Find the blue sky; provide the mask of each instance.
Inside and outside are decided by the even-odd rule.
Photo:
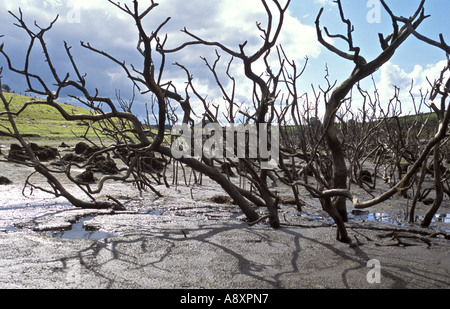
[[[63,40],[73,47],[72,51],[82,73],[87,73],[87,81],[91,89],[98,88],[101,95],[115,97],[115,91],[120,90],[125,100],[131,96],[131,86],[119,67],[107,60],[80,47],[80,41],[90,42],[93,46],[108,52],[128,64],[133,63],[138,69],[143,63],[136,50],[137,34],[132,19],[105,0],[3,0],[0,4],[0,34],[4,35],[0,42],[4,42],[6,52],[10,54],[18,67],[24,66],[22,60],[27,48],[27,35],[12,24],[16,21],[6,11],[11,10],[18,15],[18,7],[22,8],[25,20],[31,25],[36,20],[39,25],[46,26],[58,13],[61,17],[47,36],[47,46],[61,75],[69,72],[74,76],[65,56]],[[215,1],[193,0],[159,0],[160,4],[145,22],[149,30],[170,15],[172,19],[162,32],[169,36],[168,47],[174,47],[189,39],[179,30],[186,27],[194,33],[206,39],[217,40],[236,50],[243,41],[248,40],[248,52],[257,47],[259,42],[255,22],[260,21],[264,25],[267,19],[260,0],[231,0]],[[337,6],[330,0],[292,0],[280,42],[290,57],[302,65],[305,56],[309,56],[309,64],[299,86],[302,91],[310,91],[310,84],[323,84],[326,64],[329,70],[331,80],[343,81],[353,69],[353,65],[321,47],[317,41],[314,22],[321,7],[325,10],[320,23],[334,33],[345,33],[345,28],[340,20]],[[445,53],[411,37],[398,51],[391,61],[376,73],[374,77],[385,100],[391,96],[393,83],[408,91],[411,79],[415,79],[416,91],[426,86],[426,76],[434,80],[444,64]],[[342,0],[345,13],[355,26],[354,39],[356,45],[362,47],[362,55],[370,60],[380,52],[377,33],[389,34],[392,29],[390,18],[381,7],[379,19],[370,23],[367,15],[377,13],[377,1],[363,0]],[[179,91],[183,91],[185,74],[172,64],[175,60],[190,68],[198,91],[208,96],[208,100],[221,103],[221,95],[199,55],[203,55],[212,62],[215,58],[213,49],[189,48],[168,58],[165,78],[176,83]],[[425,13],[431,15],[420,27],[420,32],[435,39],[442,32],[450,43],[450,22],[446,15],[450,10],[450,0],[427,0]],[[410,16],[419,4],[420,0],[386,0],[396,15]],[[17,93],[24,93],[26,86],[25,81],[4,68],[2,82],[9,84]],[[40,50],[35,50],[33,72],[48,78],[48,72],[43,65]],[[242,81],[239,85],[239,100],[250,101],[251,85]],[[138,96],[136,103],[137,112],[141,114],[145,102],[149,103],[151,98]],[[232,73],[237,77],[243,77],[242,68],[237,61]],[[345,45],[334,39],[332,43],[345,49]],[[222,67],[226,67],[229,57],[224,55]],[[0,66],[6,67],[4,59],[0,57]],[[67,96],[60,100],[71,102]]]

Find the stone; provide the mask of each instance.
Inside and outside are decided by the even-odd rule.
[[[98,171],[105,174],[111,175],[115,175],[119,173],[119,170],[116,164],[113,160],[100,155],[101,156],[96,156],[93,161],[93,168]]]
[[[372,181],[372,173],[371,175],[370,171],[366,170],[362,170],[360,174],[360,177],[362,181],[366,181],[367,182],[372,183],[373,179]]]
[[[47,161],[56,159],[59,154],[58,150],[55,148],[48,146],[38,146],[38,147],[35,151],[33,148],[33,151],[40,161]]]
[[[8,158],[9,161],[18,161],[23,162],[29,159],[27,155],[25,153],[23,149],[20,145],[16,144],[11,144],[7,159]]]
[[[429,206],[427,205],[432,205],[434,203],[434,199],[432,198],[427,198],[422,201],[425,205]]]
[[[77,180],[84,183],[95,183],[96,179],[95,180],[94,174],[91,170],[87,170],[81,174],[77,176],[76,177]]]
[[[12,184],[12,181],[5,177],[4,176],[0,176],[0,185],[8,185]]]
[[[62,142],[59,147],[62,148],[69,148],[71,147],[64,142]]]
[[[84,142],[80,142],[76,144],[75,149],[74,149],[76,154],[81,155],[85,155],[83,156],[89,157],[95,152],[99,150],[100,148],[96,146],[91,146]]]
[[[82,156],[71,153],[66,153],[61,159],[61,161],[68,163],[73,162],[80,163],[85,161],[86,159]]]

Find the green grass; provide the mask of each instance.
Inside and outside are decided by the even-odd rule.
[[[78,121],[66,121],[55,108],[47,105],[38,104],[29,106],[17,117],[14,117],[17,127],[22,135],[32,135],[40,138],[51,139],[72,139],[84,135],[86,131],[87,127]],[[8,102],[11,100],[10,110],[14,112],[19,110],[25,103],[30,101],[31,97],[9,93],[2,93]],[[92,112],[88,109],[67,104],[60,104],[68,114],[89,114]],[[0,117],[0,131],[8,132],[6,128],[10,129],[12,128],[8,120],[6,114]],[[94,138],[95,134],[92,129],[88,131],[87,138]],[[0,112],[5,111],[3,104],[0,104]]]

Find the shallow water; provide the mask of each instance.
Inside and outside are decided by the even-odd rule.
[[[405,215],[397,215],[385,213],[371,213],[357,214],[357,215],[350,213],[348,217],[357,220],[383,222],[395,225],[405,226],[409,224],[406,219]],[[436,214],[431,222],[435,223],[441,223],[450,224],[450,214]],[[421,216],[416,216],[416,222],[422,221],[423,217]]]
[[[365,212],[361,214],[355,214],[350,212],[348,216],[350,220],[365,222],[378,222],[385,223],[397,226],[410,226],[410,224],[404,215],[391,214],[387,213],[375,212]],[[450,227],[437,226],[433,224],[450,224],[450,214],[436,214],[433,219],[430,228],[432,228],[443,232],[450,233]],[[298,216],[304,218],[330,223],[333,222],[331,218],[318,215],[312,215],[303,213],[301,214],[296,214],[293,216]],[[416,216],[416,222],[419,222],[424,218],[420,216]]]
[[[93,217],[86,217],[81,219],[74,224],[70,230],[54,234],[52,235],[58,238],[65,239],[79,239],[96,240],[100,240],[106,238],[113,237],[117,237],[118,235],[114,233],[109,232],[100,230],[98,231],[90,231],[86,230],[84,226],[84,222],[88,221],[93,219]]]
[[[75,209],[67,202],[43,201],[43,203],[36,204],[24,203],[4,205],[0,206],[0,232],[4,232],[11,233],[23,231],[22,226],[17,222],[34,222],[37,218],[41,219],[50,218],[50,223],[54,221],[53,217],[71,215]],[[243,214],[240,211],[232,208],[218,208],[208,203],[195,203],[189,207],[182,207],[183,201],[177,198],[176,202],[170,202],[162,200],[156,200],[152,202],[152,207],[148,208],[148,203],[142,203],[146,205],[137,205],[130,211],[136,215],[169,216],[178,217],[200,217],[210,220],[235,220]],[[66,226],[56,227],[56,231],[46,232],[43,234],[64,239],[77,239],[100,240],[106,238],[120,236],[116,234],[102,230],[87,230],[84,224],[100,214],[94,213],[84,212],[78,220],[72,224],[65,222]],[[359,222],[377,222],[399,226],[410,226],[408,220],[402,215],[377,212],[369,212],[364,211],[356,213],[349,212],[349,217],[350,221]],[[438,231],[450,233],[450,214],[443,213],[435,216],[430,227]],[[296,213],[291,216],[306,219],[310,221],[321,222],[329,224],[333,223],[332,219],[328,216],[314,215],[303,213],[300,214]],[[423,219],[417,215],[416,222],[420,222]]]

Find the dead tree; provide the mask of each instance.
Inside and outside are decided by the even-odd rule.
[[[328,37],[344,41],[348,46],[349,52],[342,51],[324,39],[320,25],[323,9],[319,12],[316,21],[316,28],[319,42],[329,50],[339,56],[353,62],[355,66],[349,77],[339,85],[331,83],[326,75],[327,86],[317,94],[314,90],[315,98],[312,105],[317,108],[321,97],[325,102],[326,109],[318,139],[309,139],[309,145],[298,150],[283,149],[288,156],[302,158],[316,180],[316,187],[301,180],[296,180],[294,184],[303,186],[315,197],[321,200],[323,208],[334,220],[338,227],[338,240],[345,242],[351,242],[344,223],[347,219],[346,200],[353,202],[355,208],[367,208],[386,200],[395,195],[405,192],[409,187],[417,172],[426,161],[431,151],[441,143],[446,136],[448,122],[445,103],[440,108],[441,117],[438,132],[421,148],[410,149],[409,140],[412,126],[406,129],[400,122],[400,118],[394,107],[396,96],[388,104],[388,109],[394,113],[390,116],[386,111],[379,119],[368,120],[365,109],[359,123],[353,125],[363,128],[368,124],[368,129],[361,132],[364,136],[355,144],[348,130],[355,118],[351,108],[352,90],[356,87],[365,100],[369,98],[369,94],[359,87],[359,82],[371,75],[391,58],[406,39],[413,34],[418,35],[416,30],[427,17],[424,13],[424,0],[410,18],[397,18],[384,1],[380,1],[392,20],[393,32],[387,36],[379,35],[381,53],[369,62],[360,54],[360,48],[355,45],[352,34],[354,30],[352,23],[345,16],[341,1],[336,1],[342,22],[347,26],[347,33],[334,35],[325,26],[324,31]],[[350,180],[359,176],[350,174],[347,165],[347,160],[351,163],[350,167],[356,171],[361,165],[358,149],[363,149],[374,156],[376,165],[393,166],[399,173],[398,179],[394,179],[389,190],[367,201],[361,201],[351,193]],[[401,170],[399,165],[402,159],[410,163],[410,168],[406,171]],[[312,115],[309,101],[307,97],[303,114]],[[288,89],[293,94],[292,77],[288,77],[285,82]],[[308,120],[305,127],[297,126],[301,135],[305,128],[313,128]],[[329,165],[332,171],[331,175],[327,176],[327,154],[330,154]],[[392,153],[395,160],[388,163],[386,152]],[[298,102],[293,102],[289,107],[295,110]],[[383,137],[388,140],[382,140],[383,129],[385,133]],[[402,135],[395,137],[393,132]],[[344,119],[348,114],[350,121]]]
[[[400,27],[392,12],[383,0],[381,1],[385,10],[389,13],[392,18],[393,32],[389,35],[385,37],[380,33],[380,40],[382,51],[374,60],[368,62],[360,53],[360,48],[356,46],[352,35],[354,28],[350,20],[346,19],[341,1],[337,0],[337,4],[342,22],[347,25],[347,33],[344,35],[339,34],[337,35],[331,34],[326,27],[324,29],[328,37],[343,40],[348,46],[349,52],[342,51],[324,39],[320,25],[320,20],[324,10],[321,9],[316,20],[316,27],[319,42],[330,51],[334,53],[340,57],[353,62],[355,66],[349,77],[332,91],[327,99],[324,120],[324,136],[332,156],[332,174],[331,191],[327,191],[328,194],[323,194],[321,201],[324,208],[336,222],[338,226],[339,234],[338,238],[342,241],[349,242],[350,240],[345,229],[344,222],[347,221],[346,198],[338,195],[330,194],[335,189],[337,193],[342,190],[346,191],[347,185],[348,171],[342,144],[338,136],[338,129],[336,125],[336,115],[352,88],[359,82],[372,74],[392,57],[396,51],[401,45],[412,33],[411,29],[416,29],[426,17],[423,10],[424,1],[423,0],[414,14],[408,20],[412,28],[405,25]]]
[[[437,198],[423,220],[421,225],[426,226],[430,224],[432,218],[441,204],[444,190],[443,183],[441,176],[441,162],[440,145],[447,143],[449,125],[450,123],[450,105],[447,101],[449,92],[450,80],[444,80],[444,73],[448,70],[448,66],[442,71],[438,81],[431,85],[432,90],[430,94],[430,107],[437,116],[438,120],[437,130],[424,146],[419,155],[399,182],[389,190],[378,196],[370,200],[361,202],[346,193],[347,197],[352,198],[355,203],[355,207],[360,209],[367,208],[386,200],[407,188],[420,169],[423,169],[422,176],[427,168],[427,160],[432,152],[434,156],[433,168],[435,187]],[[447,55],[447,61],[450,49],[441,33],[439,42],[433,40],[420,34],[415,26],[412,20],[396,16],[390,12],[394,24],[398,22],[404,23],[403,28],[407,28],[418,39],[443,50]],[[436,106],[434,102],[436,98],[440,99],[440,106]]]
[[[272,1],[276,8],[279,16],[276,22],[267,1],[261,0],[268,16],[267,29],[257,22],[257,26],[263,40],[260,48],[254,53],[249,55],[246,51],[247,40],[240,44],[237,51],[219,42],[205,40],[196,35],[185,28],[182,32],[188,35],[192,40],[174,49],[159,49],[163,53],[173,53],[194,45],[211,46],[233,58],[228,64],[227,75],[233,84],[231,93],[226,92],[217,74],[216,67],[222,56],[216,51],[217,59],[211,65],[206,58],[202,58],[213,75],[220,89],[227,104],[226,118],[231,124],[235,123],[237,118],[234,112],[236,104],[234,100],[235,79],[229,74],[229,68],[234,59],[239,59],[246,77],[253,86],[253,108],[252,112],[240,110],[241,122],[254,124],[258,129],[260,124],[275,122],[274,106],[279,92],[278,85],[282,69],[278,72],[273,72],[267,60],[273,48],[275,47],[283,26],[285,15],[290,3],[288,0],[283,7],[278,1]],[[250,160],[246,158],[239,158],[240,164],[236,165],[239,174],[249,180],[256,189],[259,197],[267,208],[270,225],[276,228],[280,226],[278,215],[278,208],[279,198],[268,188],[267,181],[270,171],[261,167],[261,160]],[[213,113],[211,107],[207,105],[206,100],[196,91],[191,78],[189,78],[189,86],[200,100],[205,108],[205,114],[211,122],[217,122],[217,112]],[[254,72],[253,65],[259,61],[263,61],[266,66],[266,73],[268,77],[266,81],[259,73]],[[183,65],[177,64],[186,71],[187,75],[192,76]],[[245,172],[239,168],[244,166]],[[259,138],[261,132],[257,132]]]
[[[130,17],[135,24],[139,35],[137,49],[142,57],[143,65],[140,69],[132,65],[130,67],[109,53],[93,46],[89,43],[81,42],[83,48],[107,58],[114,64],[119,66],[141,94],[151,96],[155,114],[156,132],[141,122],[138,117],[131,112],[130,103],[119,100],[122,110],[118,109],[111,98],[100,96],[98,89],[91,93],[88,89],[86,76],[81,73],[71,52],[72,47],[64,44],[65,51],[74,71],[63,76],[59,74],[45,43],[45,35],[57,21],[58,16],[46,27],[42,27],[35,23],[36,31],[28,26],[20,9],[18,15],[10,13],[16,21],[16,25],[29,35],[29,47],[26,54],[24,69],[19,69],[1,44],[0,51],[6,61],[8,69],[24,77],[27,82],[28,92],[45,98],[40,100],[30,100],[17,111],[8,110],[8,103],[3,98],[3,103],[6,109],[2,114],[7,115],[14,127],[14,117],[20,117],[21,113],[30,106],[40,104],[49,106],[55,109],[68,121],[74,121],[88,125],[87,130],[95,130],[103,146],[102,138],[107,138],[113,142],[111,146],[97,148],[89,160],[101,155],[118,155],[126,165],[126,170],[119,175],[106,175],[99,181],[97,187],[78,181],[71,173],[72,166],[85,167],[76,163],[70,163],[60,170],[54,170],[42,164],[27,150],[32,166],[48,180],[53,190],[37,187],[68,198],[71,203],[79,207],[104,207],[117,205],[117,201],[107,204],[97,202],[93,195],[100,192],[106,181],[117,180],[133,183],[140,188],[148,187],[152,189],[152,179],[146,173],[142,167],[143,158],[149,153],[157,153],[163,157],[175,160],[209,177],[220,185],[241,209],[251,223],[261,219],[254,205],[267,207],[270,224],[275,228],[279,226],[278,212],[278,198],[267,186],[268,171],[260,168],[263,160],[242,158],[235,168],[252,183],[253,190],[244,189],[235,184],[214,165],[214,160],[203,155],[199,158],[184,156],[180,158],[174,158],[170,145],[165,142],[167,124],[173,122],[173,111],[180,106],[184,113],[182,123],[192,125],[194,113],[191,107],[192,93],[204,103],[205,113],[210,121],[217,121],[217,114],[214,109],[201,95],[196,92],[191,73],[180,64],[176,64],[187,73],[187,86],[184,93],[178,93],[176,85],[169,81],[164,81],[166,55],[192,45],[214,46],[223,52],[242,62],[242,68],[246,76],[255,89],[253,96],[254,111],[251,115],[241,111],[246,121],[258,124],[270,122],[274,115],[273,108],[278,91],[277,86],[277,79],[279,75],[268,70],[270,77],[266,80],[252,70],[252,65],[257,61],[265,61],[271,50],[275,45],[281,30],[289,2],[283,7],[277,1],[273,1],[279,14],[279,19],[276,23],[266,0],[261,1],[267,13],[268,19],[267,28],[257,24],[264,40],[260,49],[254,55],[247,55],[245,51],[246,42],[240,45],[238,51],[234,51],[217,42],[207,42],[197,37],[186,29],[182,31],[194,40],[172,51],[166,48],[167,38],[159,34],[171,18],[166,19],[149,33],[142,23],[159,5],[153,1],[147,6],[141,9],[139,1],[134,0],[132,7],[109,0],[109,2]],[[38,47],[43,54],[52,78],[52,87],[37,74],[30,71],[31,55]],[[66,112],[57,102],[62,90],[93,111],[88,115],[76,115]],[[60,173],[80,188],[94,202],[86,204],[82,198],[75,198],[57,182],[54,173]],[[237,103],[233,100],[233,94],[228,94],[221,88],[228,103],[228,118],[233,122]],[[18,139],[26,150],[27,143],[16,129],[10,135]],[[205,63],[216,77],[216,68],[205,59]],[[231,74],[227,71],[228,77],[232,80]],[[219,88],[222,83],[217,79]]]
[[[446,102],[450,93],[450,77],[446,82],[444,79],[444,73],[449,71],[450,65],[449,54],[450,56],[450,47],[446,42],[442,34],[439,35],[440,40],[436,41],[422,35],[413,28],[412,32],[418,39],[443,50],[446,53],[448,65],[441,73],[440,78],[435,82],[431,96],[431,107],[437,115],[439,122],[439,129],[437,135],[440,134],[442,140],[446,134],[449,124],[450,104]],[[442,203],[444,192],[446,189],[447,195],[449,190],[445,188],[441,176],[442,172],[440,168],[442,159],[440,151],[440,146],[437,142],[434,147],[434,162],[433,166],[434,170],[436,197],[432,205],[424,217],[421,223],[422,226],[427,227],[430,225],[432,219]],[[404,22],[412,30],[411,24],[403,18],[397,17],[398,20]],[[440,107],[436,106],[433,101],[438,96],[440,96]],[[447,103],[449,107],[445,107]],[[446,178],[448,181],[448,174]]]
[[[235,49],[220,42],[205,40],[185,28],[182,31],[190,40],[175,48],[167,48],[168,37],[161,34],[170,17],[150,32],[144,26],[144,22],[157,8],[158,4],[153,1],[142,9],[137,0],[130,6],[109,0],[110,4],[118,8],[135,23],[138,35],[137,49],[142,59],[143,67],[129,66],[109,53],[85,42],[80,43],[82,48],[104,57],[120,67],[139,93],[150,97],[152,103],[148,110],[146,125],[130,111],[133,101],[127,102],[119,98],[120,110],[111,98],[101,96],[98,90],[89,91],[87,77],[81,73],[71,52],[71,47],[65,43],[64,48],[73,71],[63,76],[57,73],[43,36],[52,28],[58,17],[47,27],[41,27],[35,23],[35,31],[24,22],[21,9],[18,15],[11,13],[18,27],[24,30],[30,38],[23,69],[18,69],[2,44],[0,49],[9,70],[23,76],[27,82],[29,92],[45,98],[40,100],[31,100],[16,111],[9,110],[9,103],[1,96],[5,111],[0,114],[8,117],[14,130],[4,133],[19,140],[29,156],[28,164],[49,181],[51,189],[28,183],[36,188],[67,198],[74,206],[99,208],[108,207],[122,208],[120,203],[112,197],[108,202],[99,201],[93,196],[100,192],[107,181],[118,180],[135,184],[140,189],[149,188],[158,194],[153,186],[154,182],[169,185],[165,175],[168,162],[177,162],[207,176],[220,185],[240,208],[251,224],[268,217],[271,227],[280,227],[278,215],[279,197],[268,185],[268,178],[275,174],[292,188],[299,210],[301,202],[296,188],[301,185],[322,202],[323,209],[333,218],[338,227],[337,239],[343,242],[351,242],[345,226],[347,219],[346,199],[350,199],[356,208],[366,208],[377,204],[404,190],[430,155],[445,138],[450,118],[449,107],[445,108],[445,99],[440,109],[440,125],[436,134],[424,147],[422,152],[410,156],[411,167],[389,190],[367,201],[360,201],[352,194],[346,160],[350,154],[354,159],[350,167],[360,175],[362,150],[372,146],[371,152],[382,162],[386,149],[369,142],[380,139],[380,131],[389,121],[375,122],[367,119],[367,113],[362,116],[367,125],[360,143],[348,144],[342,137],[342,130],[353,131],[344,117],[353,113],[350,101],[353,89],[357,88],[363,97],[367,94],[358,87],[360,81],[368,77],[390,59],[405,40],[413,34],[420,38],[416,30],[425,18],[423,0],[413,15],[408,19],[396,17],[383,0],[380,1],[392,20],[393,32],[387,36],[379,35],[381,51],[372,61],[367,61],[353,41],[353,25],[345,16],[341,1],[337,0],[341,20],[347,27],[347,34],[333,35],[324,27],[327,36],[345,42],[348,46],[348,53],[325,41],[320,23],[324,10],[320,10],[315,22],[319,42],[331,52],[353,63],[354,69],[345,81],[339,84],[331,83],[326,75],[327,86],[319,91],[313,86],[314,100],[298,93],[297,84],[304,70],[300,70],[277,43],[290,1],[284,5],[272,0],[272,9],[267,0],[261,0],[268,18],[266,26],[256,23],[262,40],[257,51],[249,55],[246,40]],[[280,133],[286,143],[282,144],[280,158],[273,169],[262,168],[266,158],[240,158],[236,161],[229,158],[189,155],[178,157],[172,151],[166,126],[179,121],[194,132],[196,121],[219,123],[219,104],[210,101],[196,89],[195,75],[182,63],[174,63],[186,76],[185,89],[179,90],[173,81],[165,81],[167,56],[195,46],[216,49],[215,59],[202,58],[214,79],[226,105],[223,115],[230,124],[255,124],[276,123],[283,128]],[[38,104],[46,105],[55,109],[67,120],[85,124],[88,130],[95,130],[100,145],[85,164],[71,163],[56,171],[38,160],[13,122],[30,106]],[[119,157],[126,167],[119,175],[106,175],[99,180],[97,186],[80,181],[72,175],[72,167],[84,168],[102,155]],[[244,109],[236,100],[236,79],[231,73],[231,66],[239,66],[253,90],[249,97],[250,106]],[[88,115],[76,115],[68,113],[57,102],[63,89],[93,112]],[[38,48],[42,52],[52,77],[52,86],[30,70],[31,54]],[[91,202],[71,195],[57,179],[54,174],[63,175],[84,192]],[[165,159],[163,176],[154,176],[148,172],[148,158],[154,153]],[[217,166],[228,163],[239,176],[251,184],[250,189],[241,187]],[[275,71],[267,59],[276,50],[280,68]],[[194,99],[202,103],[202,115],[197,115],[191,106]],[[317,115],[318,105],[323,99],[326,109],[322,119]],[[268,215],[260,217],[254,206],[266,207]],[[264,63],[265,72],[255,72],[256,63]],[[225,57],[229,57],[224,74],[219,71]],[[430,42],[434,45],[441,45],[444,50],[448,48],[442,37],[440,42]],[[448,95],[448,85],[439,88],[440,94]],[[308,174],[315,178],[317,186],[308,183]],[[180,120],[174,113],[177,109],[184,111]],[[300,139],[292,139],[292,132],[299,132]],[[304,164],[297,169],[296,160],[301,160]],[[307,113],[300,112],[302,100]],[[202,143],[205,136],[201,133],[200,140],[194,141]],[[231,87],[225,87],[224,75]],[[221,128],[213,134],[222,136]],[[243,148],[248,152],[248,138]],[[109,145],[105,147],[104,139],[109,139]],[[399,139],[397,147],[404,148]],[[291,159],[291,165],[286,164],[286,159]],[[233,145],[232,152],[239,150]],[[289,114],[292,122],[286,121]]]
[[[427,227],[430,225],[432,220],[442,203],[445,191],[441,165],[443,160],[441,152],[441,141],[444,141],[447,136],[447,132],[450,122],[450,103],[448,103],[448,98],[450,94],[450,78],[445,79],[444,74],[450,72],[450,61],[449,57],[450,53],[450,46],[446,43],[442,34],[439,35],[440,41],[435,41],[422,35],[413,27],[409,21],[401,17],[396,17],[397,20],[405,23],[405,24],[419,40],[443,50],[446,54],[447,60],[447,65],[441,72],[440,77],[436,80],[432,86],[432,91],[430,95],[430,107],[436,115],[439,123],[437,132],[435,137],[436,141],[433,147],[433,158],[434,188],[436,193],[436,197],[432,205],[424,217],[420,226]],[[433,101],[440,98],[440,104],[436,105]]]

